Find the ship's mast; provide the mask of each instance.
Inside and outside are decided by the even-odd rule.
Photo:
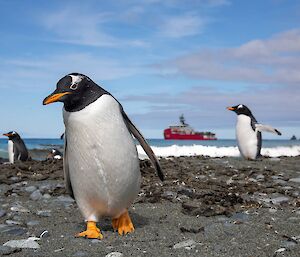
[[[180,123],[184,126],[189,126],[187,125],[189,124],[185,123],[185,119],[183,114],[178,118],[180,119]]]

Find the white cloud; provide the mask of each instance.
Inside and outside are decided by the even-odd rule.
[[[199,17],[195,15],[189,14],[185,14],[185,15],[174,17],[170,17],[166,18],[160,29],[160,35],[167,37],[174,38],[181,38],[183,37],[196,35],[202,33],[203,28],[205,24],[205,22]]]
[[[217,89],[201,87],[194,87],[183,91],[177,94],[163,93],[165,94],[137,95],[130,95],[119,100],[124,103],[129,102],[145,102],[148,106],[148,110],[143,113],[134,112],[132,115],[137,122],[148,128],[157,128],[159,123],[162,128],[177,120],[178,115],[184,113],[190,121],[195,127],[220,128],[229,128],[234,126],[233,121],[235,117],[225,109],[228,106],[240,104],[245,104],[252,110],[254,115],[260,122],[273,125],[279,127],[300,126],[300,121],[298,111],[300,108],[300,87],[289,86],[273,87],[265,88],[255,87],[245,89],[240,92],[225,92]]]
[[[163,74],[169,72],[170,75],[181,74],[196,78],[217,80],[238,81],[242,81],[256,83],[285,84],[300,84],[300,29],[294,29],[276,35],[270,39],[262,40],[252,40],[238,47],[233,48],[213,49],[203,49],[197,52],[179,57],[157,66]]]
[[[74,6],[72,7],[67,7],[61,10],[46,14],[41,18],[43,26],[49,31],[53,33],[54,37],[50,36],[49,40],[57,42],[98,47],[121,47],[125,46],[142,47],[149,45],[141,39],[128,39],[124,38],[122,39],[114,36],[105,31],[105,27],[113,21],[117,20],[118,14],[113,12],[99,12],[95,10],[88,9],[84,9]]]
[[[72,72],[78,72],[83,73],[100,82],[104,80],[111,80],[131,76],[135,74],[143,72],[142,68],[135,64],[125,65],[120,61],[96,56],[86,53],[72,53],[68,54],[51,56],[46,56],[38,58],[14,59],[3,61],[0,65],[0,88],[21,88],[26,89],[35,88],[39,88],[55,78],[59,79],[59,77]]]

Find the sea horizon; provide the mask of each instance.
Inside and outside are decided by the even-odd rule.
[[[236,157],[240,156],[236,139],[201,140],[169,140],[154,138],[147,138],[148,143],[152,148],[154,152],[158,157],[181,156],[186,156],[203,155],[213,157]],[[274,139],[263,139],[262,144],[262,155],[271,157],[290,156],[296,156],[300,155],[300,140]],[[48,152],[53,148],[55,148],[63,151],[64,140],[57,138],[23,138],[28,150],[35,156],[32,158],[41,160],[46,158]],[[7,138],[0,138],[0,158],[7,158],[8,154],[7,151]],[[137,140],[135,140],[140,159],[147,158],[142,148]]]

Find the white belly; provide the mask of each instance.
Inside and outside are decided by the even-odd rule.
[[[13,142],[10,140],[8,140],[8,153],[9,163],[12,163],[13,165],[14,161],[14,155],[13,146]]]
[[[251,118],[245,115],[238,115],[237,119],[236,130],[236,134],[238,145],[239,150],[242,156],[247,159],[256,159],[256,157],[258,153],[258,149],[257,144],[258,146],[257,132],[254,131],[251,126]]]
[[[108,216],[117,217],[129,207],[136,197],[140,188],[140,177],[139,162],[136,148],[133,139],[126,126],[119,108],[119,104],[110,95],[104,95],[81,111],[68,113],[64,109],[64,122],[66,127],[67,151],[67,156],[72,187],[76,201],[86,220],[92,220],[96,221],[102,216]]]

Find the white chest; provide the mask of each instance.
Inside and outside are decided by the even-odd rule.
[[[14,148],[12,140],[8,140],[8,151],[9,163],[14,163],[14,150],[13,150]]]
[[[94,213],[95,216],[108,215],[116,215],[129,206],[135,198],[139,190],[140,182],[139,162],[136,148],[132,137],[128,130],[121,113],[119,105],[110,95],[104,95],[81,111],[71,113],[64,111],[64,121],[66,128],[67,152],[70,177],[75,197],[78,204],[85,216],[89,216],[89,213]]]
[[[238,115],[237,119],[236,130],[236,134],[238,145],[240,151],[242,156],[245,158],[251,159],[255,159],[257,155],[258,148],[257,145],[258,145],[257,132],[252,129],[251,122],[251,118],[245,115]]]

